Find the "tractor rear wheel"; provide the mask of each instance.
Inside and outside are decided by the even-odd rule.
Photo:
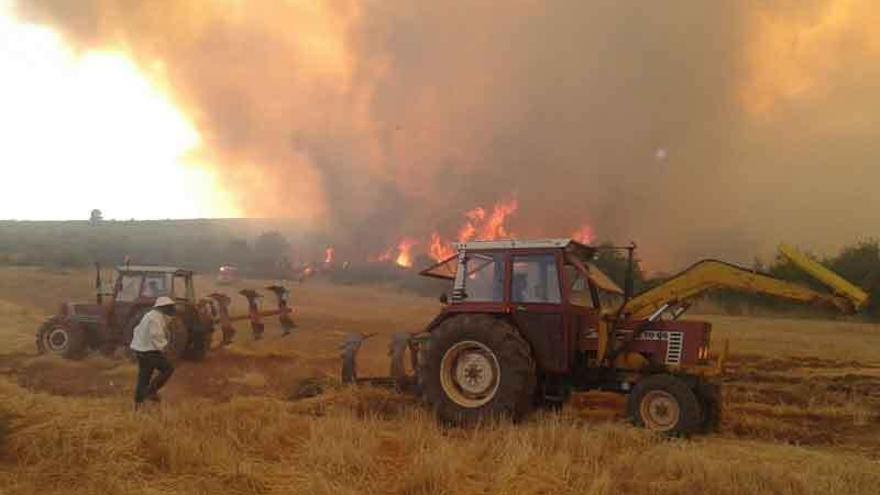
[[[474,424],[484,420],[501,417],[520,419],[530,411],[536,385],[535,365],[529,345],[508,321],[487,315],[471,314],[451,317],[432,331],[423,360],[419,359],[419,380],[425,397],[441,421],[454,424]]]
[[[684,381],[672,375],[658,374],[642,378],[633,389],[628,398],[627,411],[630,421],[636,425],[660,433],[672,436],[687,436],[701,431],[704,421],[703,408],[699,399],[690,386]]]
[[[183,353],[183,357],[188,360],[197,361],[204,359],[210,347],[212,334],[212,331],[203,327],[201,323],[196,322],[195,327],[186,332],[188,340],[188,343]],[[182,321],[178,322],[183,325]]]
[[[40,354],[49,353],[59,355],[68,359],[81,359],[87,352],[87,335],[84,327],[66,317],[56,316],[47,320],[38,330],[36,337],[37,350]]]
[[[183,318],[176,316],[170,319],[167,327],[168,331],[168,342],[167,349],[170,355],[178,359],[186,357],[187,347],[189,339],[189,333]]]

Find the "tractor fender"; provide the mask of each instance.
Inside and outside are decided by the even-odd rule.
[[[474,314],[486,314],[495,317],[504,319],[516,327],[515,323],[508,313],[489,311],[467,311],[443,309],[440,313],[431,320],[422,332],[430,333],[437,327],[447,320],[461,315]]]
[[[425,327],[424,332],[431,332],[438,326],[449,318],[460,313],[452,312],[444,310],[440,313]]]

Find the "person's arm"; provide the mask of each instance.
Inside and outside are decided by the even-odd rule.
[[[168,344],[167,336],[165,330],[166,323],[163,315],[154,315],[150,322],[150,336],[153,347],[160,351],[164,351]]]

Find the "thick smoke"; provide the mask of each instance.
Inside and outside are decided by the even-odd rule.
[[[160,82],[193,119],[205,141],[203,161],[212,164],[251,216],[290,216],[333,236],[340,243],[378,250],[406,235],[425,238],[434,229],[452,235],[464,210],[515,196],[521,208],[511,227],[519,235],[565,236],[587,221],[601,238],[638,242],[648,269],[672,269],[704,255],[748,262],[784,239],[821,252],[875,233],[880,226],[877,161],[880,156],[880,35],[874,34],[880,8],[870,0],[744,2],[734,1],[595,2],[582,0],[437,2],[420,0],[254,1],[199,2],[195,1],[30,0],[18,6],[23,19],[56,25],[77,47],[124,50]]]

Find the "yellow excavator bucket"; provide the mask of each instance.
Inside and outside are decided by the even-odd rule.
[[[727,289],[750,293],[768,295],[797,302],[832,307],[846,314],[856,312],[864,308],[870,296],[854,285],[793,248],[783,245],[779,251],[796,266],[831,289],[831,294],[821,292],[804,285],[784,280],[721,261],[708,259],[700,261],[663,282],[635,296],[625,303],[621,313],[632,319],[643,319],[651,317],[658,311],[664,311],[671,306],[680,306],[708,291],[716,289]]]
[[[835,293],[851,300],[857,310],[863,308],[869,299],[869,295],[865,292],[856,286],[830,270],[792,247],[782,243],[779,247],[780,253],[791,262],[802,270],[806,272],[827,286]]]

